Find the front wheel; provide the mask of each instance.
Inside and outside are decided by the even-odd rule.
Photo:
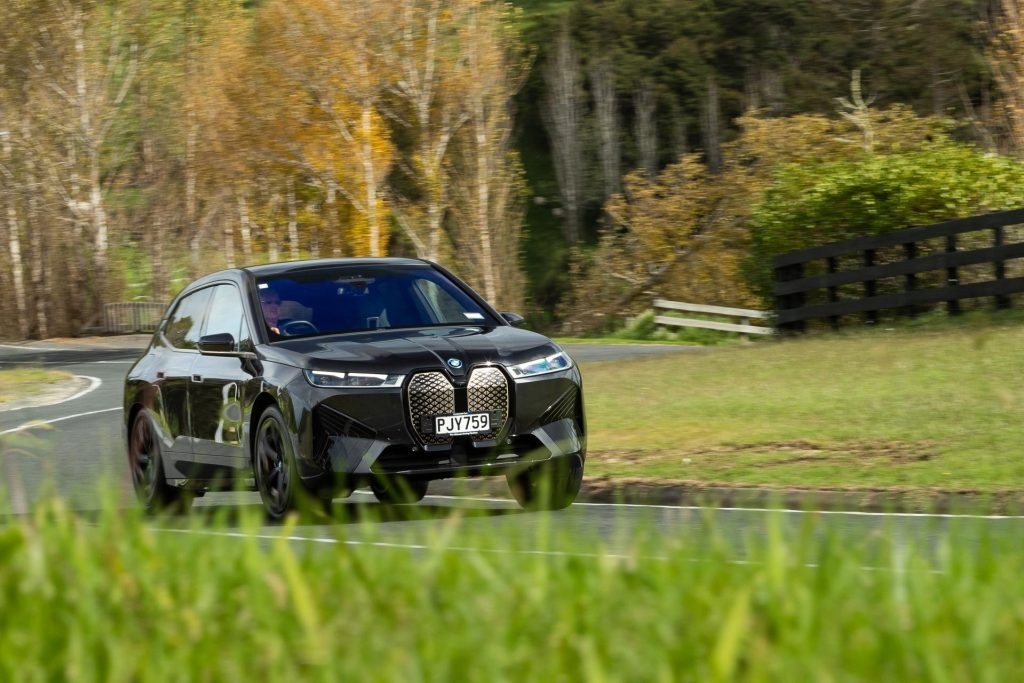
[[[261,416],[257,430],[254,460],[255,478],[263,504],[268,516],[273,519],[280,519],[295,507],[297,489],[300,484],[291,443],[283,416],[277,407],[269,406]]]
[[[572,456],[534,466],[526,470],[506,475],[507,481],[512,494],[523,509],[535,511],[564,509],[574,502],[581,488],[583,476],[583,464],[580,456]]]
[[[135,417],[131,427],[128,448],[128,457],[133,487],[137,497],[146,512],[151,513],[162,510],[187,509],[191,499],[182,489],[169,485],[164,473],[159,440],[150,413],[143,408]]]

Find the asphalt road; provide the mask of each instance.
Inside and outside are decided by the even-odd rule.
[[[747,543],[777,525],[786,533],[797,533],[812,516],[820,529],[831,529],[850,543],[869,544],[886,534],[910,543],[936,547],[940,539],[951,538],[953,542],[973,544],[986,535],[1020,539],[1024,533],[1024,517],[964,517],[904,514],[778,512],[762,510],[577,503],[568,510],[547,514],[521,512],[512,501],[477,497],[471,492],[462,497],[430,495],[416,507],[383,509],[366,492],[356,492],[350,499],[335,501],[336,519],[323,524],[306,524],[290,530],[294,542],[374,544],[382,548],[415,548],[427,544],[451,516],[460,516],[461,522],[445,543],[454,550],[485,545],[500,552],[558,552],[544,538],[591,539],[595,553],[622,553],[639,534],[711,542],[711,536],[726,544],[737,559],[743,559]],[[72,348],[46,344],[35,347],[0,346],[0,367],[42,364],[91,378],[89,393],[56,405],[0,412],[0,480],[6,488],[8,500],[16,514],[30,509],[33,501],[56,489],[75,509],[86,511],[98,508],[97,490],[112,485],[121,493],[124,506],[133,504],[121,437],[121,382],[138,349]],[[581,364],[655,354],[688,352],[687,346],[572,345],[567,349]],[[229,517],[242,510],[258,510],[259,498],[255,493],[211,493],[194,504],[204,512],[226,512]],[[268,526],[259,532],[273,536],[281,531]],[[179,532],[223,534],[191,528]],[[46,426],[24,428],[35,420]]]

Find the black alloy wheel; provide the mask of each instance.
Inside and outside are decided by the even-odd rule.
[[[283,417],[278,407],[272,406],[266,409],[261,416],[257,433],[254,460],[255,479],[267,514],[273,519],[280,519],[295,507],[297,489],[300,485],[298,479],[294,456]]]
[[[385,479],[376,479],[371,482],[371,489],[378,501],[383,504],[415,504],[422,500],[426,494],[429,482],[424,480],[398,476]]]
[[[132,424],[129,440],[128,456],[133,486],[138,499],[147,513],[178,506],[184,509],[190,500],[182,490],[167,483],[164,473],[159,442],[150,414],[144,408],[136,416]]]
[[[534,466],[524,471],[509,473],[506,477],[512,495],[524,509],[534,511],[565,509],[574,502],[581,488],[583,475],[583,462],[579,456],[573,456]]]

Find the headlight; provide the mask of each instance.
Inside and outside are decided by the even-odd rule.
[[[332,388],[360,388],[393,387],[401,386],[405,375],[367,373],[357,372],[342,372],[305,370],[304,374],[308,382],[314,386]]]
[[[509,372],[516,378],[528,377],[553,372],[564,370],[572,367],[573,363],[571,359],[566,353],[560,351],[552,355],[535,360],[508,367]]]

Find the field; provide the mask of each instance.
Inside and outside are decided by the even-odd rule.
[[[584,367],[591,454],[589,475],[632,476],[726,484],[836,488],[931,488],[997,492],[1024,488],[1024,336],[1024,324],[894,330],[735,346],[621,363],[597,363]]]
[[[607,555],[600,539],[563,538],[549,530],[546,540],[557,553],[517,554],[514,540],[492,538],[471,539],[488,550],[446,550],[460,530],[459,512],[442,522],[428,547],[416,550],[345,543],[345,523],[334,524],[335,539],[302,545],[289,541],[290,525],[257,534],[257,516],[144,520],[135,512],[110,508],[90,519],[73,515],[58,501],[39,506],[32,517],[0,521],[0,680],[34,681],[263,680],[928,680],[947,681],[1012,680],[1024,667],[1024,556],[1018,544],[982,535],[976,547],[949,543],[940,533],[931,549],[899,546],[884,532],[861,543],[841,542],[810,521],[786,532],[771,522],[748,538],[745,562],[733,561],[713,529],[703,541],[635,534],[626,553]]]

